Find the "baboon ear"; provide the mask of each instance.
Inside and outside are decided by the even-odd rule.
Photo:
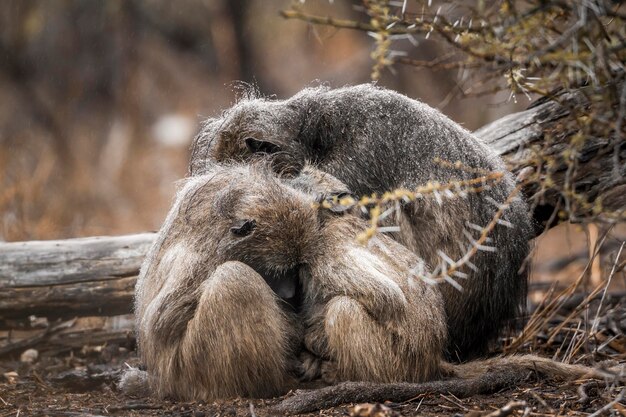
[[[242,237],[246,236],[251,234],[256,227],[256,221],[252,219],[246,219],[244,220],[239,220],[230,228],[230,232],[237,236]]]
[[[262,153],[271,154],[279,152],[281,150],[279,146],[273,143],[266,141],[256,139],[251,137],[248,137],[244,139],[246,146],[251,153]]]

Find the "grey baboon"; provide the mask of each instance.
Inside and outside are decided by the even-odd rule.
[[[288,100],[247,99],[240,101],[220,117],[207,120],[193,145],[190,172],[194,176],[206,172],[217,162],[250,160],[259,156],[271,158],[275,170],[285,176],[295,176],[307,162],[339,179],[356,195],[367,195],[402,188],[412,189],[429,181],[450,182],[476,177],[476,171],[460,169],[436,162],[436,158],[487,172],[506,172],[505,166],[496,154],[468,131],[427,105],[394,92],[370,85],[332,89],[322,87],[305,89]],[[490,236],[492,251],[478,253],[463,272],[468,278],[460,279],[461,293],[448,284],[442,286],[449,333],[448,358],[467,359],[486,353],[489,342],[518,314],[526,296],[527,272],[520,270],[528,252],[531,223],[526,206],[520,198],[515,198]],[[507,172],[503,180],[482,192],[451,200],[425,197],[403,205],[385,221],[402,227],[393,237],[420,257],[433,269],[446,258],[456,260],[463,256],[469,244],[468,232],[477,236],[473,229],[486,226],[515,186],[512,176]]]
[[[366,249],[355,242],[355,234],[366,222],[354,216],[344,216],[314,208],[314,192],[340,189],[344,186],[329,175],[305,169],[298,178],[283,183],[268,170],[255,166],[216,167],[206,175],[190,178],[181,189],[159,235],[142,268],[136,291],[136,314],[140,353],[150,376],[152,388],[158,395],[184,399],[211,399],[238,396],[269,396],[280,393],[297,370],[295,364],[302,344],[340,380],[421,381],[437,377],[446,334],[443,305],[437,288],[403,274],[420,261],[417,256],[386,236],[376,237]],[[310,375],[316,373],[310,369],[303,370]]]
[[[312,203],[345,191],[345,186],[331,176],[306,166],[295,179],[280,179],[261,166],[214,166],[209,173],[186,180],[142,269],[136,291],[136,313],[140,353],[148,372],[128,372],[121,384],[125,391],[145,392],[146,383],[155,394],[185,400],[209,400],[239,396],[270,396],[283,393],[288,382],[300,371],[313,378],[321,372],[328,382],[365,381],[381,383],[416,382],[443,380],[441,389],[472,394],[518,381],[523,371],[533,370],[557,377],[596,376],[605,375],[585,367],[566,365],[532,356],[493,359],[454,366],[442,360],[446,336],[445,314],[439,289],[408,273],[422,262],[415,254],[384,235],[375,237],[364,247],[355,242],[355,235],[366,227],[366,222],[348,212],[314,208]],[[342,393],[333,400],[326,398],[328,391],[320,391],[320,406],[352,396],[375,395],[407,385],[340,385],[330,391]],[[287,400],[282,410],[290,411],[313,406],[311,395]],[[298,359],[303,352],[309,357],[297,370]]]

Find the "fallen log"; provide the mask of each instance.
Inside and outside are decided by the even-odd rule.
[[[135,282],[142,262],[156,235],[152,233],[112,237],[97,237],[61,240],[6,243],[0,243],[0,329],[8,319],[25,318],[32,315],[44,316],[50,319],[79,316],[124,314],[132,311],[132,300]]]
[[[32,328],[21,330],[0,330],[0,357],[8,355],[18,356],[27,349],[35,349],[53,356],[73,350],[81,350],[85,353],[98,352],[105,347],[113,344],[129,348],[133,347],[135,342],[134,325],[134,319],[131,314],[111,317],[83,317],[66,320],[59,320],[54,323],[44,320],[44,325],[39,328]]]
[[[529,182],[523,190],[533,209],[533,215],[538,226],[537,234],[549,227],[556,225],[561,219],[554,215],[557,210],[567,208],[569,219],[591,218],[595,220],[626,221],[626,140],[616,146],[607,137],[587,137],[582,143],[572,144],[572,140],[579,131],[579,126],[571,122],[576,110],[589,108],[589,100],[585,94],[586,87],[575,91],[562,91],[551,99],[545,98],[536,101],[527,110],[505,116],[477,130],[473,133],[493,148],[504,158],[512,172],[516,174],[530,167],[539,172],[537,181]],[[569,188],[576,193],[576,197],[568,196]],[[610,216],[596,216],[602,213]],[[566,197],[573,201],[565,202]],[[550,186],[542,188],[549,182]]]

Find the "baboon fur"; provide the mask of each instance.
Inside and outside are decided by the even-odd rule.
[[[385,236],[375,237],[366,249],[355,241],[356,234],[367,226],[359,217],[314,209],[315,194],[297,189],[313,179],[319,182],[316,191],[338,183],[326,174],[303,172],[289,183],[281,182],[269,169],[247,166],[216,167],[205,175],[190,178],[184,184],[141,270],[136,289],[136,314],[140,355],[147,368],[152,390],[160,396],[188,400],[208,400],[238,396],[266,397],[282,393],[292,376],[298,373],[296,356],[304,349],[332,372],[332,380],[366,380],[384,382],[429,380],[440,376],[440,363],[446,337],[445,315],[439,290],[417,278],[408,278],[407,271],[421,261],[415,254]],[[308,361],[312,368],[300,370],[311,377],[316,377],[315,361]]]
[[[143,266],[137,283],[135,307],[140,355],[148,371],[130,370],[123,377],[119,386],[128,394],[144,395],[148,392],[180,400],[212,400],[237,396],[266,397],[282,394],[297,375],[312,378],[322,375],[327,382],[366,381],[362,384],[349,383],[316,391],[299,393],[283,402],[277,411],[294,413],[384,394],[385,398],[406,400],[406,393],[438,390],[466,395],[502,388],[520,381],[526,371],[540,372],[551,377],[566,378],[586,376],[604,378],[610,374],[582,366],[562,364],[532,355],[488,359],[457,365],[442,360],[447,328],[442,297],[438,286],[432,286],[408,272],[416,267],[427,268],[418,256],[383,234],[373,237],[365,247],[357,243],[354,237],[368,225],[353,213],[315,208],[313,204],[345,191],[345,185],[330,175],[305,165],[296,178],[280,179],[262,165],[247,165],[215,166],[207,174],[186,179]]]
[[[457,260],[466,252],[458,243],[469,244],[463,232],[471,229],[468,224],[485,227],[516,185],[498,156],[472,134],[433,108],[394,92],[368,84],[336,89],[320,87],[306,89],[287,100],[251,98],[240,101],[217,118],[207,120],[194,142],[190,167],[190,175],[201,175],[217,162],[248,161],[260,155],[271,158],[276,171],[286,176],[295,176],[307,162],[341,180],[355,195],[367,195],[400,188],[413,189],[430,181],[447,182],[475,177],[474,173],[436,163],[435,158],[490,172],[505,172],[505,179],[482,192],[451,200],[426,197],[407,204],[387,219],[387,223],[400,226],[400,232],[392,234],[394,238],[433,268],[441,262],[440,251]],[[442,287],[449,332],[448,357],[455,360],[463,360],[486,354],[490,342],[519,314],[527,293],[527,272],[522,266],[529,250],[531,223],[525,202],[516,197],[502,218],[514,227],[497,226],[490,236],[495,252],[481,252],[471,260],[477,268],[464,270],[469,276],[458,283],[464,288],[462,293],[445,283]]]

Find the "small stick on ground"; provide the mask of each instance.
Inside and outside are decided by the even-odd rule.
[[[514,413],[518,409],[526,406],[526,401],[511,401],[501,408],[490,413],[484,417],[505,417],[510,415]]]

